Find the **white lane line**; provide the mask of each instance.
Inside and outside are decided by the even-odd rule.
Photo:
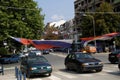
[[[113,72],[115,71],[103,69],[104,72]]]
[[[4,68],[4,70],[8,70],[15,69],[15,67],[12,67],[8,68]]]
[[[66,58],[65,57],[67,56],[62,54],[56,53],[58,54],[52,53],[50,54],[57,56]]]
[[[88,77],[92,77],[94,75],[92,74],[80,74],[80,76]]]
[[[34,78],[36,79],[26,79],[29,80],[43,80],[39,78]]]
[[[54,80],[61,80],[61,79],[53,75],[50,75],[52,76],[48,77],[49,79]]]
[[[71,74],[62,72],[55,72],[56,74],[69,78],[76,78],[76,76],[72,76]]]
[[[110,75],[104,72],[99,72],[95,74],[98,75],[99,75],[103,76]]]

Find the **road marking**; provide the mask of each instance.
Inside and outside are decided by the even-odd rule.
[[[53,75],[50,75],[52,76],[48,77],[49,79],[54,80],[61,80],[61,79]]]
[[[115,71],[103,69],[104,72],[113,72]]]
[[[71,74],[63,72],[55,72],[56,74],[61,75],[68,78],[76,78],[76,76],[72,76]]]
[[[27,80],[43,80],[39,78],[31,79],[28,78]]]
[[[4,70],[8,70],[15,69],[15,67],[11,67],[7,68],[4,68]]]
[[[54,54],[56,53],[52,53],[50,54],[54,55],[65,58],[67,56],[65,55],[60,53]]]
[[[92,74],[80,74],[80,76],[88,77],[92,77],[94,75]]]

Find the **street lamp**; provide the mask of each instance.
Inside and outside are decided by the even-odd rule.
[[[89,15],[83,14],[83,16],[87,16],[92,18],[93,26],[93,28],[94,37],[95,39],[96,35],[95,29],[96,31],[95,26],[95,20],[93,16]],[[97,47],[96,44],[96,40],[94,40],[94,44],[96,48]]]

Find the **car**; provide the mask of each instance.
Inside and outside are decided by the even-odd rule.
[[[38,55],[42,55],[42,51],[41,51],[37,49],[29,51],[32,52],[33,52],[37,54]]]
[[[0,58],[0,63],[3,64],[10,63],[14,63],[19,62],[20,58],[18,54],[10,54],[12,55],[7,55],[3,57]]]
[[[43,54],[49,54],[50,51],[46,49],[47,50],[43,50]]]
[[[0,57],[0,62],[1,64],[5,64],[10,63],[9,58],[10,57],[2,57],[1,59]]]
[[[94,69],[97,73],[98,72],[102,71],[103,67],[103,62],[101,60],[97,59],[90,54],[90,53],[76,52],[71,52],[73,53],[69,53],[66,57],[64,62],[65,66],[66,69],[69,70],[74,70],[79,73],[82,72],[89,71],[93,71]]]
[[[116,57],[118,57],[118,67],[120,71],[120,54]]]
[[[35,75],[46,75],[46,73],[49,77],[51,75],[52,71],[52,66],[51,65],[45,57],[41,55],[40,56],[36,55],[32,56],[23,57],[21,58],[20,69],[22,73],[25,73],[28,78],[29,78]]]
[[[20,55],[18,54],[14,54],[9,57],[9,62],[12,63],[18,63],[20,59]]]
[[[116,57],[120,54],[120,50],[114,50],[116,51],[112,51],[112,52],[108,54],[108,58],[109,62],[113,64],[118,62],[118,57]]]

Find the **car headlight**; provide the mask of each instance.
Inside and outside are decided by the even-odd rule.
[[[53,68],[51,66],[47,66],[48,69]]]
[[[103,64],[103,62],[99,62],[99,64]]]
[[[36,70],[37,68],[36,67],[32,67],[32,68],[29,69],[31,70]]]
[[[89,63],[84,63],[81,65],[85,66],[89,65]]]

